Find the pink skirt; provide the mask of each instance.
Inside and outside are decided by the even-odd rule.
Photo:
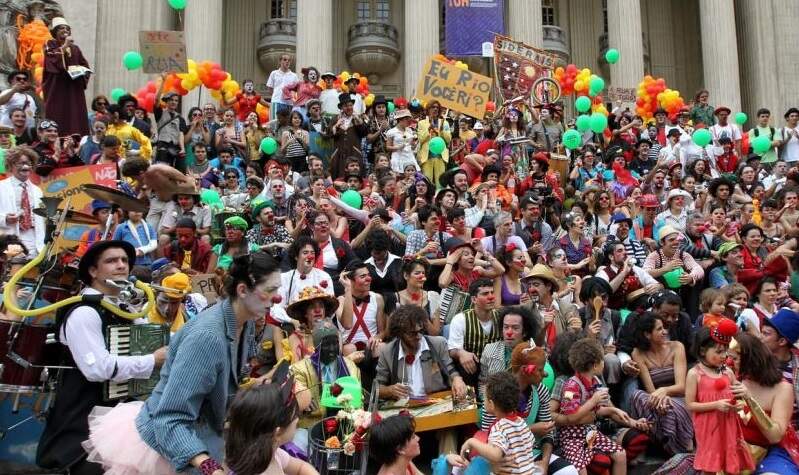
[[[119,404],[112,408],[96,406],[89,416],[89,439],[82,444],[88,455],[88,461],[103,465],[106,474],[115,475],[171,475],[176,473],[169,461],[163,457],[142,440],[135,426],[135,421],[144,403],[140,401]]]

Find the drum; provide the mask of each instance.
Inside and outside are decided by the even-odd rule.
[[[0,320],[0,363],[3,367],[0,371],[0,392],[27,393],[41,391],[47,378],[47,373],[43,373],[43,366],[55,366],[61,364],[62,346],[54,339],[55,326],[30,324],[18,321]]]
[[[569,180],[569,172],[570,174],[569,165],[570,161],[568,157],[564,155],[554,152],[550,154],[550,171],[559,173],[560,182],[562,187],[565,187]]]

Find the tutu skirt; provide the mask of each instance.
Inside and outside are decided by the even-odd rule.
[[[102,465],[106,474],[115,475],[171,475],[176,473],[171,463],[142,440],[136,428],[135,420],[144,404],[140,400],[127,403],[123,403],[111,408],[99,406],[95,407],[89,416],[89,426],[90,432],[89,439],[82,444],[88,455],[88,460]]]

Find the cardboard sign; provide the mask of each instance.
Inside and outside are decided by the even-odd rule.
[[[610,86],[607,90],[607,96],[609,100],[613,102],[618,101],[629,103],[636,103],[636,88],[628,88],[622,87]]]
[[[201,294],[206,297],[209,306],[217,301],[219,297],[216,288],[216,280],[217,276],[214,274],[198,274],[191,276],[192,290],[193,292]]]
[[[416,90],[417,97],[427,102],[434,100],[439,101],[443,107],[480,119],[484,118],[486,105],[492,86],[492,78],[466,70],[461,69],[452,64],[431,57],[426,64]]]
[[[143,58],[143,72],[147,74],[159,74],[163,72],[174,73],[187,73],[188,69],[184,32],[180,31],[139,31],[139,51]]]
[[[91,215],[91,204],[92,198],[82,191],[81,185],[90,184],[96,184],[116,189],[116,181],[117,175],[116,166],[112,164],[97,164],[63,168],[56,168],[47,177],[41,177],[35,174],[30,175],[30,180],[41,188],[44,197],[58,197],[63,199],[58,208],[63,210],[68,196],[70,209],[82,212]],[[83,233],[89,229],[88,225],[67,223],[59,241],[59,246],[73,247],[80,239]]]

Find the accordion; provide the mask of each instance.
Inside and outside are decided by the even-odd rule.
[[[469,294],[460,290],[454,286],[450,286],[443,290],[441,294],[440,313],[440,317],[442,324],[446,325],[450,323],[453,317],[467,309],[471,307],[471,299]]]
[[[159,348],[168,344],[170,336],[170,330],[168,326],[155,324],[144,324],[140,325],[113,325],[107,327],[105,337],[110,354],[117,356],[138,356],[150,354]],[[126,399],[136,399],[143,400],[147,398],[154,389],[160,377],[160,371],[154,370],[153,374],[148,379],[133,379],[123,382],[107,381],[104,385],[104,401],[114,401]]]

